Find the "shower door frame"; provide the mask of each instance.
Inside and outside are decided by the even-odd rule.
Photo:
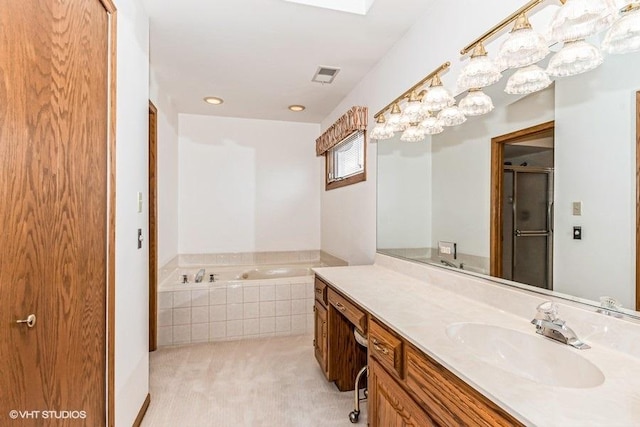
[[[547,288],[542,287],[542,289],[553,290],[553,218],[554,196],[554,169],[545,167],[519,166],[503,166],[503,180],[506,180],[505,175],[507,171],[513,173],[513,196],[514,200],[511,211],[512,217],[512,236],[511,253],[511,275],[513,281],[516,266],[517,240],[518,237],[546,237],[546,243],[547,249],[545,264]],[[548,199],[546,209],[546,230],[524,231],[520,231],[517,226],[517,218],[516,214],[517,208],[518,175],[523,173],[532,174],[543,174],[547,175],[547,187],[546,191]],[[504,271],[504,262],[501,267]]]

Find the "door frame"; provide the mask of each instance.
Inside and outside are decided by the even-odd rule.
[[[107,12],[109,20],[108,87],[108,122],[107,147],[108,176],[107,205],[107,295],[106,308],[107,316],[106,323],[107,327],[106,386],[106,424],[110,427],[115,427],[115,290],[116,286],[115,281],[116,197],[116,110],[117,102],[116,98],[117,90],[117,10],[112,0],[99,0]]]
[[[491,139],[491,179],[490,222],[490,275],[494,277],[501,277],[503,272],[502,257],[503,253],[502,237],[503,215],[502,211],[503,207],[502,199],[503,195],[503,176],[504,148],[505,144],[515,143],[546,136],[553,133],[555,128],[555,120],[544,123],[496,137]]]
[[[636,268],[635,305],[635,310],[640,310],[640,91],[636,91],[636,168],[635,166],[636,173]]]
[[[149,352],[157,350],[157,109],[153,103],[149,100],[149,143],[148,196],[149,222],[149,320]]]

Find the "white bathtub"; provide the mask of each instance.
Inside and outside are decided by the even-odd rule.
[[[285,264],[234,266],[193,266],[177,269],[158,287],[158,342],[161,346],[186,344],[200,342],[233,340],[282,335],[307,334],[313,332],[314,279],[311,268],[321,264],[291,263]],[[205,270],[202,283],[195,283],[195,276],[201,268]],[[188,283],[182,283],[183,275],[187,277]],[[210,274],[215,274],[214,281],[210,282]]]
[[[213,266],[208,266],[181,268],[177,268],[164,282],[159,285],[159,292],[166,291],[204,289],[221,282],[227,282],[261,280],[267,280],[298,277],[313,276],[312,268],[323,266],[318,263],[311,264],[307,263],[303,264],[293,264],[281,264],[250,266],[230,266],[225,267]],[[196,283],[195,280],[196,275],[201,269],[205,270],[202,282]],[[213,274],[213,282],[211,279],[211,274]],[[184,282],[186,276],[187,283]]]

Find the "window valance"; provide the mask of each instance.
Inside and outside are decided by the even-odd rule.
[[[327,151],[339,143],[355,131],[363,131],[367,129],[368,113],[368,108],[361,106],[354,106],[342,116],[319,137],[316,140],[316,152],[318,156],[325,154]]]

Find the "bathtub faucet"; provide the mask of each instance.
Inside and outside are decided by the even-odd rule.
[[[195,282],[197,283],[201,283],[203,280],[205,273],[205,269],[200,269],[196,275],[195,278]]]
[[[217,274],[210,274],[209,277],[209,282],[213,283],[215,282],[215,278],[219,275]]]

